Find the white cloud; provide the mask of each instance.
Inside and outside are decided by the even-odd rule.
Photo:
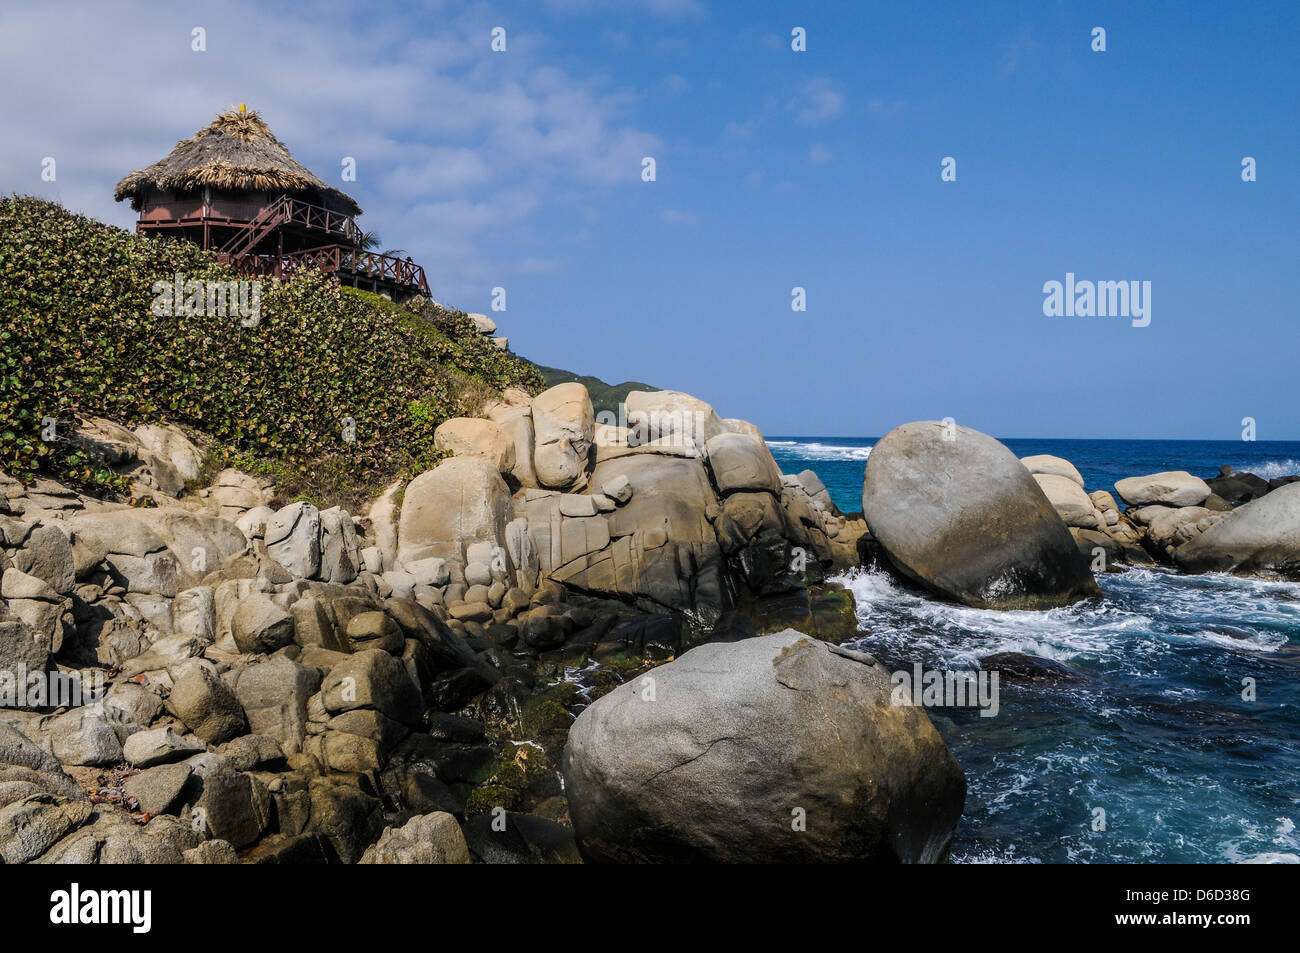
[[[833,158],[833,154],[831,150],[823,144],[813,144],[809,150],[809,161],[815,165],[819,165],[829,163]]]
[[[695,214],[681,210],[670,208],[666,208],[660,212],[660,217],[665,223],[692,226],[698,224],[698,218]]]
[[[844,97],[837,82],[827,77],[810,79],[800,87],[798,95],[790,104],[799,121],[806,123],[817,123],[831,119],[841,111],[844,103]]]

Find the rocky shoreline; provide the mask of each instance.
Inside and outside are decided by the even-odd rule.
[[[0,857],[6,863],[462,862],[944,860],[965,798],[965,777],[922,710],[891,705],[888,674],[869,656],[837,647],[858,636],[852,596],[826,577],[871,562],[946,599],[984,608],[1046,608],[1096,596],[1095,573],[1139,565],[1300,576],[1300,486],[1226,471],[1208,482],[1184,472],[1137,476],[1090,495],[1072,464],[1056,456],[1019,459],[994,439],[950,423],[908,423],[880,440],[867,461],[861,514],[840,513],[814,473],[782,474],[757,429],[681,392],[631,392],[624,422],[598,422],[584,386],[567,382],[533,396],[513,388],[479,417],[447,420],[435,436],[448,458],[404,485],[395,485],[358,514],[280,498],[269,482],[229,469],[197,488],[204,455],[185,433],[160,423],[131,431],[105,420],[83,421],[74,439],[87,455],[131,479],[138,506],[102,502],[50,480],[0,480],[0,538],[4,542],[0,641]]]

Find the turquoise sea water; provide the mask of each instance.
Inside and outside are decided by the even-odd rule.
[[[857,571],[841,578],[856,594],[863,647],[891,669],[977,670],[979,658],[998,652],[1021,652],[1062,662],[1082,673],[1082,681],[1056,685],[1001,684],[999,714],[985,719],[973,708],[931,709],[931,717],[967,773],[969,792],[953,850],[954,862],[1300,862],[1300,588],[1300,584],[1210,575],[1189,577],[1165,570],[1138,569],[1099,577],[1102,597],[1050,612],[994,612],[951,605],[899,585],[883,573]],[[1212,477],[1224,463],[1268,477],[1300,472],[1300,443],[1008,440],[1017,456],[1049,452],[1072,460],[1091,489],[1108,488],[1119,478],[1174,468]],[[831,438],[773,439],[769,442],[784,472],[811,468],[821,476],[842,510],[859,510],[862,468],[872,440]],[[1253,701],[1242,695],[1253,684]]]

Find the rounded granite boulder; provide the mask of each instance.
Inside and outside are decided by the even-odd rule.
[[[893,703],[890,676],[872,657],[840,649],[789,629],[773,635],[703,645],[616,688],[586,709],[570,729],[563,760],[566,793],[579,846],[586,860],[601,862],[941,862],[946,859],[966,793],[965,775],[922,709]]]
[[[892,565],[901,573],[943,597],[975,607],[998,609],[1037,609],[1059,607],[1099,593],[1096,581],[1065,525],[1031,473],[1007,447],[983,433],[948,422],[925,421],[906,424],[888,433],[873,446],[864,471],[863,511],[871,532]]]

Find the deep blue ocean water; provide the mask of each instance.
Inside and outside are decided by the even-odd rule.
[[[1164,570],[1135,569],[1099,577],[1102,597],[1049,612],[995,612],[950,605],[898,585],[882,573],[855,572],[840,579],[856,593],[863,648],[875,654],[891,671],[908,670],[918,661],[927,669],[974,671],[980,657],[997,652],[1024,652],[1065,663],[1087,676],[1081,683],[1053,686],[1001,684],[999,714],[986,719],[970,708],[930,709],[931,718],[966,771],[970,791],[952,850],[956,862],[1300,862],[1300,584],[1215,575],[1187,576]],[[1300,443],[1007,440],[1017,456],[1049,452],[1072,460],[1092,491],[1127,476],[1180,468],[1209,478],[1225,463],[1269,478],[1300,471]],[[784,473],[813,468],[843,510],[860,510],[861,480],[870,438],[773,438],[768,441]],[[1255,698],[1243,699],[1244,680],[1254,680]]]
[[[1088,493],[1101,488],[1114,493],[1114,481],[1127,477],[1171,470],[1186,470],[1203,478],[1216,477],[1224,464],[1268,478],[1300,473],[1300,442],[1264,441],[1094,440],[1016,439],[1002,440],[1019,457],[1049,453],[1072,461],[1084,479]],[[811,468],[823,480],[836,504],[845,512],[860,511],[863,474],[867,457],[877,438],[809,437],[771,437],[766,440],[784,474]]]

